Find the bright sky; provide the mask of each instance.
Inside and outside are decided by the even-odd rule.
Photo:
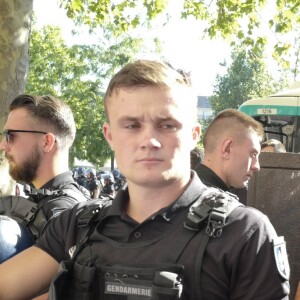
[[[224,68],[220,68],[220,63],[229,58],[230,54],[229,45],[223,41],[209,40],[200,40],[201,31],[195,23],[183,21],[174,22],[164,28],[160,28],[160,36],[164,43],[163,54],[174,67],[183,69],[187,71],[191,71],[193,84],[198,95],[209,96],[213,93],[213,84],[217,74],[223,74]],[[36,15],[38,25],[57,25],[63,27],[63,35],[66,40],[72,39],[75,43],[83,40],[83,36],[74,37],[70,34],[73,27],[72,21],[67,18],[65,12],[61,10],[55,0],[45,2],[44,0],[34,0],[34,11]]]

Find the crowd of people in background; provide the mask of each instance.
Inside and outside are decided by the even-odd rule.
[[[72,169],[74,179],[78,184],[87,189],[92,199],[97,199],[100,195],[105,196],[115,197],[117,192],[125,185],[126,179],[117,168],[110,171],[101,169],[97,172],[95,168],[89,167],[79,166]],[[202,180],[203,180],[201,173],[202,168],[205,168],[204,157],[205,149],[198,146],[191,151],[191,169],[195,170]],[[285,153],[286,151],[284,144],[275,139],[271,139],[265,140],[261,143],[261,152]],[[242,188],[238,188],[231,186],[224,189],[225,184],[222,190],[230,190],[232,193],[237,195],[242,203],[246,205],[247,190],[247,186]],[[222,185],[217,187],[222,189]]]
[[[96,199],[100,196],[105,196],[103,197],[109,196],[109,198],[115,198],[116,194],[126,183],[126,179],[121,173],[118,169],[113,169],[112,171],[102,170],[101,169],[97,172],[94,168],[89,167],[85,167],[79,166],[81,167],[76,167],[72,169],[74,179],[78,184],[87,189],[92,199]]]
[[[126,182],[126,179],[117,168],[110,171],[101,169],[97,172],[95,168],[89,167],[79,166],[72,169],[74,179],[78,184],[87,189],[92,199],[97,199],[100,195],[105,196],[115,197],[117,192],[123,187]],[[195,170],[202,180],[203,181],[201,173],[202,168],[205,168],[204,157],[205,149],[198,146],[191,151],[191,169]],[[271,139],[265,140],[261,143],[261,152],[285,153],[286,151],[284,144],[275,139]],[[224,189],[224,185],[223,190],[229,190],[238,196],[243,204],[246,204],[247,191],[247,187],[242,188],[238,188],[231,186]],[[217,187],[222,188],[222,185]]]

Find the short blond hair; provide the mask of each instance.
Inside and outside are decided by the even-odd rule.
[[[194,98],[195,110],[197,106],[197,98],[192,89],[190,80],[188,74],[181,70],[175,70],[170,64],[156,61],[146,60],[138,60],[124,66],[119,72],[114,75],[110,81],[104,96],[104,107],[107,118],[109,118],[108,115],[107,100],[112,94],[116,92],[121,88],[126,88],[148,86],[152,86],[166,88],[171,88],[175,85],[188,87],[191,92]]]

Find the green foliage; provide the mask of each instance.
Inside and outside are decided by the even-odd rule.
[[[26,93],[41,94],[49,94],[57,96],[68,103],[72,109],[75,118],[77,129],[77,134],[76,139],[70,153],[71,165],[75,157],[79,159],[87,159],[96,165],[103,164],[105,160],[109,157],[110,151],[101,134],[101,125],[104,121],[103,107],[101,94],[102,86],[102,80],[101,71],[98,67],[97,58],[101,49],[94,46],[75,46],[68,47],[61,37],[61,30],[57,27],[52,27],[48,26],[39,31],[32,30],[30,50],[31,51],[30,66],[30,71],[26,89]]]
[[[103,26],[104,27],[110,24],[114,24],[114,34],[119,35],[131,28],[135,28],[148,20],[152,20],[166,8],[168,1],[164,0],[123,0],[117,1],[101,0],[60,0],[60,6],[66,9],[68,17],[81,24],[86,24],[91,27]]]
[[[269,95],[276,91],[278,87],[273,79],[267,72],[263,57],[261,52],[260,56],[250,57],[244,49],[234,49],[231,56],[232,60],[231,64],[227,69],[227,73],[223,76],[217,75],[213,94],[210,99],[215,114],[225,109],[230,108],[238,109],[239,106],[245,101],[254,98]]]
[[[197,145],[199,148],[203,148],[203,141],[204,135],[206,131],[208,126],[213,119],[215,117],[213,116],[210,117],[206,119],[203,119],[201,122],[201,135],[199,140],[197,144]]]
[[[277,41],[274,46],[274,57],[287,67],[288,61],[280,56],[281,51],[287,52],[291,48],[291,44],[282,40],[282,36],[295,31],[300,26],[300,4],[299,0],[279,0],[275,1],[259,0],[217,0],[213,1],[197,0],[175,0],[171,1],[163,0],[121,0],[117,1],[101,0],[60,0],[60,5],[67,10],[67,15],[71,18],[82,24],[87,24],[91,27],[95,27],[99,25],[106,27],[107,23],[114,23],[114,33],[117,35],[131,28],[134,28],[152,20],[163,13],[167,15],[168,3],[181,7],[181,18],[187,18],[192,17],[198,20],[205,21],[207,25],[205,31],[208,36],[212,38],[217,37],[230,38],[233,46],[238,42],[249,47],[248,51],[258,54],[263,48],[266,42],[266,36],[265,31],[261,30],[262,25],[268,26],[269,36],[274,35]]]
[[[29,76],[26,88],[26,92],[35,94],[44,95],[49,94],[54,95],[65,101],[69,104],[73,111],[76,123],[77,131],[76,139],[70,153],[70,164],[73,164],[75,157],[79,159],[86,159],[98,167],[103,166],[104,162],[112,155],[111,151],[102,134],[102,125],[105,121],[104,107],[102,101],[103,94],[108,81],[117,70],[126,63],[132,61],[137,52],[141,49],[143,44],[140,39],[134,39],[124,35],[118,39],[112,38],[109,34],[109,29],[105,33],[105,44],[100,41],[94,45],[78,45],[68,46],[62,38],[60,28],[56,27],[48,26],[39,30],[33,29],[31,34],[30,57],[30,69]],[[74,2],[74,7],[78,8],[77,2]]]
[[[197,19],[207,21],[206,33],[212,38],[219,36],[226,38],[231,38],[233,47],[237,43],[249,46],[248,52],[257,55],[264,49],[266,42],[265,32],[261,28],[263,24],[269,25],[269,35],[275,35],[277,40],[274,46],[274,57],[282,63],[284,67],[288,67],[288,62],[284,59],[280,58],[280,51],[288,52],[292,44],[282,42],[281,38],[283,34],[289,33],[300,27],[300,2],[297,0],[280,0],[276,1],[256,0],[224,0],[208,1],[184,0],[184,8],[182,12],[182,17],[186,18],[191,15]]]

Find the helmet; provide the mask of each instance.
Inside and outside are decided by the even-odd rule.
[[[95,169],[91,169],[91,168],[86,171],[86,176],[89,176],[93,178],[94,177],[96,177],[96,170]]]
[[[0,263],[1,263],[22,251],[29,247],[33,245],[34,241],[32,236],[29,230],[23,225],[18,223],[14,220],[4,215],[0,215]]]
[[[109,180],[111,183],[114,183],[114,176],[111,174],[105,174],[101,177],[105,180]]]
[[[112,170],[112,173],[115,178],[118,178],[120,175],[120,171],[116,169]]]
[[[83,167],[79,167],[77,170],[77,174],[80,175],[84,175],[84,168]]]

